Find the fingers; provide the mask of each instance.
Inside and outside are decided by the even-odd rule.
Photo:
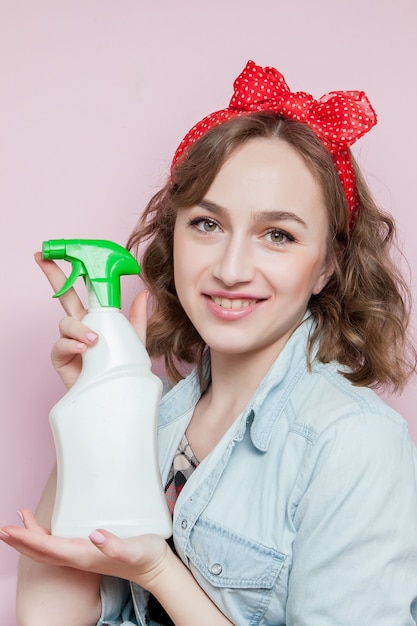
[[[167,566],[167,561],[172,553],[166,541],[158,535],[150,534],[122,539],[106,530],[99,529],[92,532],[89,537],[91,542],[103,556],[110,560],[113,565],[111,572],[113,576],[119,568],[120,577],[136,581],[146,588],[150,585]],[[114,567],[117,562],[117,568]]]
[[[118,537],[107,531],[101,530],[94,530],[89,536],[91,543],[95,546],[104,554],[111,558],[121,558],[121,554],[123,551],[123,543]]]
[[[21,509],[18,514],[22,521],[26,529],[45,535],[50,535],[50,531],[46,528],[42,527],[37,521],[33,512],[27,509]]]
[[[122,539],[115,535],[105,530],[100,529],[92,532],[89,536],[90,542],[109,558],[118,560],[128,564],[133,564],[142,559],[144,550],[141,546],[142,541],[140,537],[136,538]]]
[[[25,528],[14,526],[6,526],[0,529],[0,539],[20,553],[38,562],[53,565],[71,567],[88,571],[96,571],[103,559],[103,555],[99,554],[88,539],[69,539],[51,535],[48,530],[41,527],[30,512],[23,510],[22,515],[25,524]]]
[[[35,261],[43,272],[51,285],[55,293],[61,289],[67,279],[66,275],[54,261],[43,259],[41,251],[35,254]],[[85,316],[86,311],[82,303],[75,290],[72,288],[59,298],[61,304],[67,314],[80,320]]]
[[[147,312],[148,291],[144,291],[139,293],[134,299],[131,306],[129,315],[129,319],[131,323],[135,329],[143,344],[146,345]]]
[[[135,568],[141,576],[147,575],[152,571],[159,568],[160,564],[165,558],[169,550],[167,542],[158,535],[150,534],[127,538],[123,539],[103,529],[98,529],[89,534],[89,539],[94,546],[99,549],[101,553],[112,559],[117,560]]]
[[[51,358],[53,366],[63,381],[65,385],[69,388],[74,384],[78,377],[82,367],[82,353],[89,347],[93,346],[98,340],[98,335],[77,319],[69,316],[60,321],[60,332],[61,336],[54,345],[51,352]]]
[[[75,318],[68,316],[61,320],[59,327],[61,337],[57,341],[53,346],[51,355],[54,367],[58,369],[66,365],[89,347],[93,346],[98,341],[98,335],[84,324]]]
[[[0,540],[21,553],[38,562],[50,565],[68,567],[81,570],[115,576],[129,580],[135,580],[147,586],[166,566],[168,556],[171,552],[165,540],[159,536],[150,534],[132,538],[122,539],[111,533],[101,529],[92,532],[89,539],[75,538],[65,538],[52,535],[38,524],[33,514],[27,510],[21,510],[24,527],[6,526],[0,529]]]
[[[0,537],[4,542],[18,550],[22,554],[36,560],[40,560],[36,550],[34,550],[32,546],[26,545],[22,539],[28,534],[28,530],[33,537],[39,537],[42,542],[42,537],[49,536],[50,534],[49,530],[39,525],[32,511],[25,509],[20,509],[18,514],[25,528],[10,526],[5,527],[0,530]]]
[[[96,342],[98,337],[97,333],[92,330],[76,318],[71,316],[67,316],[60,321],[59,327],[61,338],[73,341],[73,342],[78,344],[80,343],[89,346],[94,345]],[[74,352],[80,351],[79,348],[78,350],[74,350]]]

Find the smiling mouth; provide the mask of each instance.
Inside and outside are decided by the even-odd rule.
[[[239,309],[246,308],[256,303],[258,300],[254,299],[248,300],[250,299],[242,299],[238,298],[232,299],[221,297],[215,296],[211,298],[215,304],[223,308],[228,309]]]

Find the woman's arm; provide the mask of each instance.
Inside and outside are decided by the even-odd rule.
[[[98,574],[85,572],[67,567],[61,567],[35,561],[22,554],[19,562],[16,611],[18,626],[93,626],[97,623],[100,616],[101,606],[99,591],[101,576]],[[36,515],[39,525],[49,529],[56,488],[56,470],[51,475],[43,494]]]
[[[159,576],[154,582],[149,584],[148,588],[164,607],[175,624],[179,626],[213,626],[233,626],[231,622],[225,617],[197,583],[191,573],[171,551],[168,559],[171,563],[164,572],[161,572]]]
[[[302,477],[307,484],[294,516],[297,533],[293,546],[293,562],[289,582],[286,625],[291,626],[320,626],[324,624],[380,626],[417,626],[417,455],[404,424],[386,415],[380,414],[348,416],[326,429],[311,449],[308,463]]]
[[[100,614],[100,604],[98,592],[101,573],[135,582],[155,595],[177,626],[232,626],[230,622],[204,592],[187,568],[171,550],[165,540],[157,535],[146,535],[124,539],[102,530],[94,531],[89,539],[70,539],[53,536],[44,528],[40,527],[31,513],[25,510],[24,515],[25,528],[9,526],[2,528],[0,536],[3,541],[34,561],[33,565],[22,559],[26,571],[21,571],[19,587],[19,626],[71,625],[84,626],[95,624]],[[42,509],[50,501],[51,492],[43,500]],[[36,617],[33,610],[36,606]]]

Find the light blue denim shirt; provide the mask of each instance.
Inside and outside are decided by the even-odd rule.
[[[214,449],[194,471],[182,491],[174,509],[174,537],[177,553],[209,596],[236,626],[415,626],[417,622],[417,453],[409,436],[406,422],[370,389],[352,386],[341,374],[339,364],[314,362],[312,371],[308,370],[305,354],[310,322],[306,321],[294,333],[244,411]],[[162,481],[166,481],[174,454],[201,394],[195,371],[161,399],[158,440]],[[135,585],[105,577],[102,588],[103,615],[99,625],[147,624],[147,593]]]

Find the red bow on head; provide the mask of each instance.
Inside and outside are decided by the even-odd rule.
[[[377,116],[365,93],[361,91],[335,91],[324,95],[317,101],[310,94],[303,92],[291,92],[282,74],[272,67],[261,67],[249,60],[244,69],[234,82],[234,93],[227,108],[208,115],[190,130],[177,148],[172,163],[172,167],[188,147],[213,127],[233,118],[254,112],[263,111],[275,112],[283,117],[299,121],[309,126],[331,154],[341,180],[347,200],[351,222],[356,211],[358,202],[354,172],[348,150],[350,146],[373,127],[377,121]]]

